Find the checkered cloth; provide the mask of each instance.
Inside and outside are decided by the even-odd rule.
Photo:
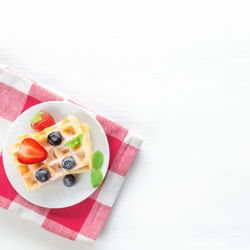
[[[130,166],[142,142],[142,140],[131,131],[97,114],[96,118],[104,129],[108,139],[110,150],[110,162],[108,171],[102,186],[95,191],[92,195],[80,203],[71,207],[59,209],[50,209],[37,206],[29,202],[22,197],[13,189],[6,176],[3,165],[2,152],[2,143],[7,130],[13,121],[24,111],[34,105],[48,101],[71,101],[49,91],[28,78],[23,76],[4,66],[0,66],[0,153],[0,207],[19,214],[23,218],[31,220],[37,223],[43,228],[57,234],[72,240],[78,240],[90,242],[94,242],[97,238],[109,214]]]

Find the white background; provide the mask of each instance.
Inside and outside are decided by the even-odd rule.
[[[250,248],[250,60],[249,1],[211,0],[207,1],[197,0],[148,1],[144,0],[56,1],[17,1],[6,0],[0,2],[0,61],[42,83],[60,93],[65,93],[78,102],[132,129],[144,138],[145,142],[129,172],[118,199],[93,249],[108,250],[148,249],[195,250],[201,249],[238,250]],[[90,249],[77,242],[72,242],[45,231],[29,222],[20,219],[5,211],[0,210],[0,234],[1,250]]]

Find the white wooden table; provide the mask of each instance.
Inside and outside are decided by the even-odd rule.
[[[213,0],[207,1],[183,0],[169,1],[165,0],[147,1],[143,0],[93,1],[51,1],[11,0],[1,2],[0,27],[0,62],[28,75],[33,79],[60,93],[66,93],[76,101],[132,129],[144,138],[145,142],[130,171],[108,220],[93,249],[103,250],[166,249],[238,250],[250,248],[250,62],[249,1],[240,1]],[[0,235],[1,249],[8,250],[89,249],[80,243],[75,243],[54,235],[5,211],[0,210]]]

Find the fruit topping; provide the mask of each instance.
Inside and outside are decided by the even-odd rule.
[[[62,167],[67,170],[69,170],[73,169],[75,165],[75,161],[73,157],[68,157],[62,160]]]
[[[35,174],[35,178],[40,182],[45,182],[49,180],[51,176],[49,171],[47,170],[49,169],[44,168],[40,168],[42,169],[37,170]]]
[[[75,177],[72,175],[66,175],[65,177],[64,175],[63,182],[66,187],[71,187],[75,185]]]
[[[48,113],[44,111],[38,111],[31,120],[31,126],[34,130],[39,132],[46,128],[51,126],[55,124],[54,118]]]
[[[47,157],[47,152],[43,146],[41,145],[35,140],[31,138],[26,138],[22,140],[17,154],[17,159],[20,163],[25,164],[33,164],[38,163],[44,161]]]
[[[58,132],[51,132],[48,136],[48,140],[49,144],[53,146],[57,146],[61,144],[62,142],[62,135]]]

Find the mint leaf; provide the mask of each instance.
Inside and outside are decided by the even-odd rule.
[[[65,146],[70,147],[75,147],[81,144],[82,144],[82,139],[84,135],[83,134],[79,134],[78,136],[73,138],[72,140],[65,143]]]
[[[95,188],[100,186],[102,182],[103,178],[102,172],[100,170],[101,166],[102,167],[104,159],[104,156],[102,152],[98,150],[93,154],[92,161],[93,169],[91,173],[91,182],[93,187]]]
[[[78,145],[82,144],[82,142],[83,134],[79,134],[77,137]]]
[[[69,142],[65,143],[65,146],[69,147],[73,147],[77,146],[74,141],[67,141]]]
[[[103,177],[102,172],[98,169],[94,169],[93,171],[92,169],[91,176],[91,181],[92,185],[94,188],[99,187],[102,183]]]
[[[98,169],[100,169],[103,164],[104,158],[103,153],[100,151],[98,150],[93,154],[92,161],[93,168]]]

